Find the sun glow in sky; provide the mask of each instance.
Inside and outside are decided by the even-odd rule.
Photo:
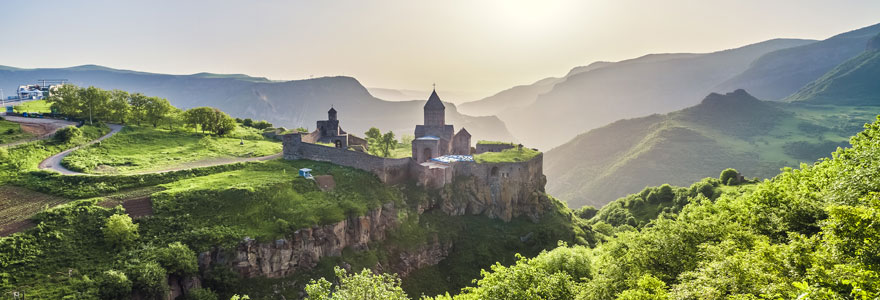
[[[781,37],[819,39],[880,22],[880,0],[820,1],[819,0],[735,1],[676,0],[659,1],[631,0],[460,0],[426,1],[393,0],[285,1],[1,1],[0,36],[6,45],[0,48],[0,65],[19,67],[61,67],[89,64],[157,73],[188,74],[201,72],[239,73],[279,80],[341,75],[352,76],[368,87],[426,90],[436,81],[438,88],[469,95],[455,101],[474,100],[520,84],[527,84],[549,76],[562,76],[574,67],[600,60],[614,61],[663,52],[712,52]]]

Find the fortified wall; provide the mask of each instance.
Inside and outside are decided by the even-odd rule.
[[[290,133],[282,136],[283,151],[282,154],[284,159],[292,160],[301,159],[330,162],[335,164],[359,169],[367,171],[377,175],[382,182],[388,184],[398,184],[407,181],[410,177],[410,171],[412,159],[408,158],[401,158],[397,159],[377,157],[366,153],[339,148],[324,146],[303,141],[303,134],[299,133]]]

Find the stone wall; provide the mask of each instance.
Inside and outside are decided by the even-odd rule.
[[[335,164],[359,169],[371,172],[379,177],[382,182],[388,184],[398,184],[407,181],[410,177],[410,166],[412,162],[412,158],[404,158],[396,159],[379,157],[360,152],[319,145],[303,142],[303,135],[296,133],[283,135],[283,158],[293,160],[298,159],[302,159],[331,162]]]
[[[525,216],[536,222],[547,208],[546,204],[550,203],[544,194],[544,187],[546,183],[546,178],[543,173],[543,153],[526,162],[494,163],[457,162],[452,164],[454,178],[451,187],[444,190],[444,201],[441,205],[441,209],[449,215],[462,215],[466,214],[483,215],[508,221],[514,217]]]
[[[515,145],[511,144],[484,144],[478,143],[476,146],[476,150],[475,154],[478,154],[488,152],[500,152],[504,150],[514,148]]]

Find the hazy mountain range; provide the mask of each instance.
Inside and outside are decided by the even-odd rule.
[[[704,177],[717,176],[721,170],[730,167],[740,170],[745,176],[764,178],[777,174],[781,167],[796,167],[802,162],[811,162],[827,156],[839,146],[847,146],[848,137],[862,130],[864,124],[873,120],[880,108],[880,34],[861,51],[806,86],[783,102],[760,101],[742,89],[724,95],[712,93],[695,106],[667,114],[618,121],[579,136],[545,154],[545,168],[548,178],[548,191],[576,208],[585,205],[601,206],[617,198],[649,186],[665,183],[685,185]],[[803,69],[815,69],[804,62]]]
[[[382,130],[392,130],[399,135],[413,133],[414,125],[423,123],[422,107],[426,100],[416,100],[397,102],[384,101],[371,95],[356,79],[349,77],[332,77],[287,81],[270,81],[265,78],[236,74],[218,74],[202,73],[190,75],[171,75],[121,70],[91,65],[66,68],[23,69],[0,66],[0,86],[10,91],[22,84],[35,83],[38,79],[57,78],[69,79],[72,84],[84,86],[95,86],[107,89],[119,89],[167,98],[174,105],[181,108],[204,106],[217,107],[235,117],[264,119],[277,126],[314,128],[316,120],[326,119],[328,110],[332,106],[338,110],[342,126],[349,132],[361,135],[372,126],[378,127]],[[454,104],[447,103],[447,120],[458,127],[466,127],[475,139],[502,140],[515,140],[500,120],[494,116],[473,117],[458,113]],[[423,94],[419,99],[425,99],[431,94]]]
[[[522,142],[545,150],[560,145],[580,133],[620,119],[673,111],[699,103],[699,99],[711,92],[725,93],[741,88],[751,91],[760,99],[778,100],[794,93],[801,87],[848,59],[863,51],[868,40],[880,31],[879,24],[838,35],[822,41],[783,39],[775,39],[734,49],[704,54],[654,54],[618,62],[601,62],[573,69],[563,77],[544,79],[529,85],[517,86],[481,100],[460,104],[461,112],[476,115],[498,115]]]

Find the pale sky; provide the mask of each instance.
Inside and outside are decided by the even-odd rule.
[[[201,72],[239,73],[279,80],[340,75],[352,76],[368,87],[427,90],[436,82],[438,88],[479,97],[547,77],[564,75],[570,68],[599,60],[614,61],[660,52],[708,52],[737,47],[777,37],[823,39],[838,33],[880,23],[880,1],[753,0],[719,1],[695,0],[563,0],[518,1],[514,0],[368,1],[364,0],[264,1],[19,1],[1,0],[0,9],[0,65],[19,67],[62,67],[89,64],[157,73],[188,74]]]

